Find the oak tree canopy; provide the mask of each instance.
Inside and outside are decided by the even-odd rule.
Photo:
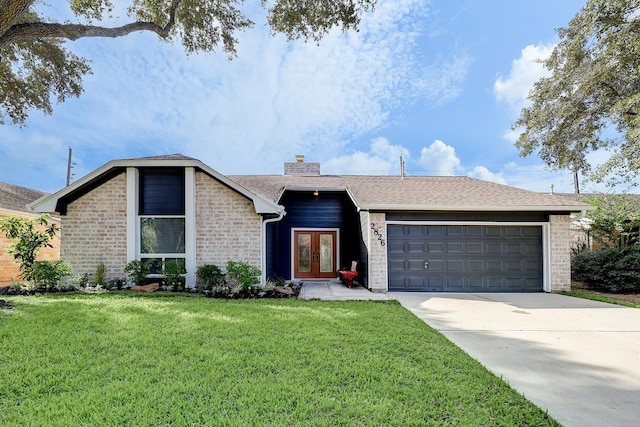
[[[44,17],[42,10],[47,7],[39,0],[0,0],[0,125],[8,121],[17,125],[24,125],[30,112],[35,109],[48,114],[52,112],[52,98],[61,103],[68,97],[78,97],[82,91],[82,77],[91,71],[87,59],[79,57],[67,48],[67,42],[87,37],[122,37],[137,31],[149,31],[155,33],[164,41],[180,41],[187,53],[222,51],[233,57],[236,51],[236,33],[254,26],[244,10],[246,0],[131,0],[125,12],[130,21],[125,24],[111,27],[99,25],[117,13],[111,0],[68,0],[69,9],[76,16],[76,22],[56,22]],[[260,5],[264,11],[272,32],[285,34],[289,40],[298,39],[318,41],[332,28],[337,27],[345,31],[357,28],[363,14],[373,9],[377,0],[260,0]]]
[[[640,0],[589,0],[566,27],[558,30],[560,41],[544,64],[551,74],[537,81],[529,95],[530,105],[522,110],[512,129],[522,131],[516,143],[521,155],[526,156],[536,152],[550,168],[584,173],[597,181],[608,179],[633,180],[640,171]],[[604,163],[595,167],[588,162],[587,154],[604,150],[608,156]]]

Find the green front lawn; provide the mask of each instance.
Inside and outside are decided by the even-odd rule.
[[[547,415],[396,302],[340,302],[285,300],[222,301],[168,293],[147,295],[124,292],[94,295],[81,294],[28,297],[4,297],[16,304],[12,311],[0,310],[0,425],[41,426],[116,426],[362,426],[483,425],[527,426],[558,425]]]

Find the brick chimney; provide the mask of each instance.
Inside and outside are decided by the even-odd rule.
[[[284,162],[284,175],[305,176],[320,176],[320,163],[312,162],[304,163],[304,155],[296,155],[296,162]]]

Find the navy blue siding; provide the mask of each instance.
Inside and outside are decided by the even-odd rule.
[[[351,260],[360,260],[367,255],[362,254],[359,217],[349,197],[343,192],[320,192],[319,196],[314,196],[312,192],[286,192],[279,203],[284,206],[287,213],[283,220],[268,225],[267,240],[268,253],[267,260],[267,277],[279,276],[291,280],[291,232],[292,228],[339,228],[339,243],[340,253],[337,266],[342,267],[350,265]]]

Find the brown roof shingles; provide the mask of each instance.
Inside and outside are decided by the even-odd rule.
[[[10,210],[24,212],[28,212],[26,205],[34,201],[48,193],[21,186],[0,182],[0,208]]]
[[[462,210],[522,210],[579,211],[587,207],[584,203],[556,195],[535,192],[467,177],[447,176],[411,176],[407,177],[391,176],[327,175],[313,176],[266,175],[237,175],[228,177],[248,189],[276,200],[284,187],[296,190],[308,189],[309,191],[327,189],[348,189],[358,206],[363,209],[405,209]]]

